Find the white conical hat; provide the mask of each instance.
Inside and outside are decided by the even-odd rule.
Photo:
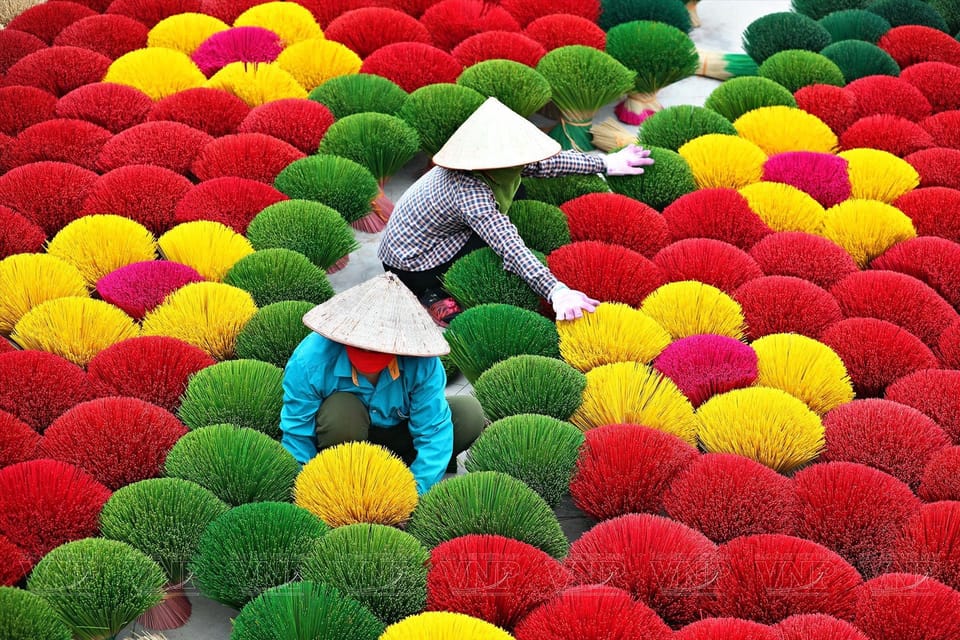
[[[304,324],[310,329],[335,342],[368,350],[399,355],[428,357],[444,355],[451,351],[440,330],[414,295],[393,273],[385,273],[340,293],[309,311],[303,318]]]
[[[543,160],[559,153],[561,149],[560,144],[539,130],[533,123],[512,111],[495,98],[491,97],[486,100],[453,134],[446,143],[433,157],[434,164],[450,169],[474,171],[522,166]]]

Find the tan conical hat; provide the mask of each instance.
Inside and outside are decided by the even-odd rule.
[[[309,311],[302,320],[307,327],[325,337],[338,343],[378,352],[410,356],[438,356],[448,354],[450,349],[440,330],[414,295],[393,273],[385,273],[340,293]]]
[[[433,157],[434,164],[450,169],[474,171],[522,166],[543,160],[559,153],[561,149],[560,144],[542,132],[533,123],[512,111],[495,98],[490,97],[453,133],[446,143]]]

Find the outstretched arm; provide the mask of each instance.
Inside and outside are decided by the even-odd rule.
[[[576,151],[563,151],[555,155],[539,162],[527,165],[521,175],[525,177],[548,178],[569,175],[583,175],[604,173],[606,169],[602,156],[584,154]]]
[[[466,222],[504,261],[504,268],[520,277],[539,295],[551,303],[558,319],[567,320],[581,317],[584,310],[588,312],[594,311],[599,302],[578,291],[572,290],[558,280],[546,266],[542,264],[526,246],[515,227],[508,217],[500,212],[491,191],[481,183],[477,182],[461,190],[459,206]]]
[[[602,156],[585,154],[575,151],[564,151],[545,160],[528,165],[524,168],[522,175],[528,177],[548,178],[569,175],[579,175],[603,173],[609,175],[638,175],[643,173],[643,167],[651,165],[655,162],[650,156],[650,152],[637,145],[629,145],[619,151]]]
[[[558,281],[549,270],[526,246],[519,234],[516,227],[505,214],[501,213],[491,190],[479,180],[465,179],[457,196],[457,206],[464,220],[487,244],[496,253],[503,258],[506,270],[519,276],[540,296],[548,299],[553,289],[558,286]]]

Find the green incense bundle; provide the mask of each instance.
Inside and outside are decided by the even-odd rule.
[[[595,115],[600,108],[634,88],[635,74],[607,53],[581,45],[571,45],[553,50],[541,59],[536,69],[550,82],[554,103],[561,112],[561,120],[549,133],[563,148],[588,151],[593,149],[589,130]]]

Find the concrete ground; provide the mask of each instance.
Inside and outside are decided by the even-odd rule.
[[[756,18],[774,12],[790,10],[789,0],[703,0],[698,9],[703,25],[690,34],[700,49],[724,52],[741,52],[740,37],[744,29]],[[184,628],[163,633],[170,640],[226,640],[230,636],[231,620],[238,612],[194,593],[190,597],[193,604],[193,616]],[[330,278],[335,290],[341,291],[383,272],[376,256],[380,235],[357,232],[357,238],[361,245],[345,268]],[[694,76],[664,89],[660,94],[661,102],[666,106],[685,104],[701,105],[719,82]],[[573,541],[592,526],[592,521],[577,510],[568,499],[556,511],[567,537]],[[391,180],[386,189],[388,195],[395,200],[426,168],[427,158],[419,157]],[[448,393],[454,395],[471,393],[471,388],[463,376],[449,381]],[[117,638],[128,639],[149,631],[134,623]],[[598,114],[598,122],[612,116],[612,104]]]

